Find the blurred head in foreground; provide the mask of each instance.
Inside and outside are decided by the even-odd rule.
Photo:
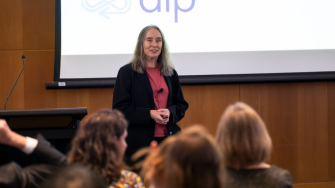
[[[183,132],[175,136],[169,137],[165,140],[156,148],[152,150],[142,166],[145,173],[145,181],[156,188],[201,188],[205,187],[210,188],[219,188],[222,184],[222,167],[223,167],[220,153],[212,136],[201,126],[192,126],[192,127],[184,129]]]
[[[99,175],[87,168],[83,166],[79,165],[71,165],[64,168],[57,173],[48,180],[44,182],[41,186],[41,188],[104,188],[108,187],[108,186],[107,182],[103,179]]]
[[[71,143],[71,149],[68,153],[68,163],[78,163],[85,166],[99,174],[110,183],[119,179],[122,166],[122,159],[127,146],[125,139],[127,136],[127,122],[120,111],[108,109],[104,109],[96,112],[89,116],[81,127]]]
[[[224,157],[224,164],[228,167],[238,169],[245,168],[249,166],[256,165],[266,161],[270,157],[272,146],[272,142],[265,125],[263,121],[256,111],[252,108],[246,104],[241,102],[238,102],[234,104],[227,107],[223,114],[219,123],[216,135],[216,140],[221,150]]]

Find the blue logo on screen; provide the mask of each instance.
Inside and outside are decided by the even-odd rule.
[[[129,11],[131,4],[131,0],[82,0],[82,6],[88,11],[93,12],[97,12],[104,17],[108,19],[110,18],[110,15],[115,14],[123,14]],[[195,0],[191,0],[191,2],[188,8],[181,8],[178,2],[178,0],[174,0],[174,14],[176,24],[178,21],[178,15],[179,11],[182,12],[189,12],[193,9],[195,4]],[[140,6],[143,11],[147,13],[160,12],[161,12],[161,0],[156,0],[157,2],[156,7],[152,9],[148,9],[145,5],[144,1],[147,1],[145,0],[139,0]],[[166,6],[166,12],[170,12],[170,0],[165,0]]]
[[[178,1],[179,0],[175,0],[175,5],[174,9],[175,17],[175,21],[177,24],[178,20],[178,11],[184,12],[188,12],[192,10],[193,9],[195,4],[195,0],[192,0],[191,4],[188,8],[184,9],[179,6]],[[144,4],[144,0],[140,0],[140,5],[143,10],[148,13],[151,13],[156,11],[161,12],[161,0],[157,0],[157,6],[153,9],[147,9]],[[170,4],[169,0],[166,0],[166,12],[169,12],[170,10]]]
[[[82,6],[87,10],[91,12],[99,12],[99,14],[108,19],[110,18],[110,15],[115,14],[122,14],[128,12],[130,8],[131,4],[131,0],[82,0]]]

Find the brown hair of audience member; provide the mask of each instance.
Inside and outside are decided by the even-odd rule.
[[[272,142],[265,125],[263,121],[256,111],[251,107],[241,101],[227,107],[227,108],[223,114],[219,123],[216,135],[216,141],[220,148],[223,153],[225,166],[237,169],[246,168],[247,166],[259,164],[267,160],[270,156],[272,148]]]
[[[119,148],[117,141],[125,133],[128,124],[122,113],[116,110],[104,109],[96,112],[89,116],[85,122],[80,128],[78,133],[73,139],[71,145],[71,149],[68,153],[68,163],[79,163],[98,173],[110,183],[119,179],[122,166],[122,161],[123,155]]]
[[[214,138],[202,127],[198,126],[194,126],[184,129],[182,133],[175,136],[172,136],[163,141],[160,146],[152,151],[144,163],[143,168],[145,175],[145,180],[150,182],[157,188],[201,188],[205,187],[210,188],[220,188],[222,185],[222,166],[223,168],[220,152],[216,145]]]

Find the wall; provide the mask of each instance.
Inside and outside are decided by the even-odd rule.
[[[232,84],[226,85],[182,86],[186,100],[190,103],[190,107],[180,125],[183,128],[193,124],[202,124],[208,128],[210,132],[214,134],[221,114],[227,105],[237,101],[243,101],[251,105],[260,113],[268,127],[274,146],[273,154],[270,162],[289,170],[297,187],[333,187],[335,180],[335,151],[335,122],[335,82],[307,82],[303,83]],[[100,108],[110,108],[112,104],[113,88],[103,89],[45,90],[45,83],[53,81],[54,52],[54,0],[1,0],[0,6],[0,109],[4,106],[5,100],[22,67],[21,55],[26,55],[26,67],[7,105],[7,109],[65,108],[70,107],[88,107],[89,114]]]

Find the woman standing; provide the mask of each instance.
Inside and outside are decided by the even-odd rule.
[[[162,32],[157,26],[151,25],[142,29],[138,37],[136,48],[131,63],[121,67],[118,73],[114,88],[113,101],[113,108],[117,109],[123,112],[129,122],[127,142],[128,146],[125,156],[130,156],[139,149],[143,147],[149,146],[151,141],[155,140],[159,143],[168,136],[176,133],[181,130],[176,123],[183,118],[188,107],[188,103],[184,99],[177,72],[174,70],[173,65],[170,59],[168,49]]]

